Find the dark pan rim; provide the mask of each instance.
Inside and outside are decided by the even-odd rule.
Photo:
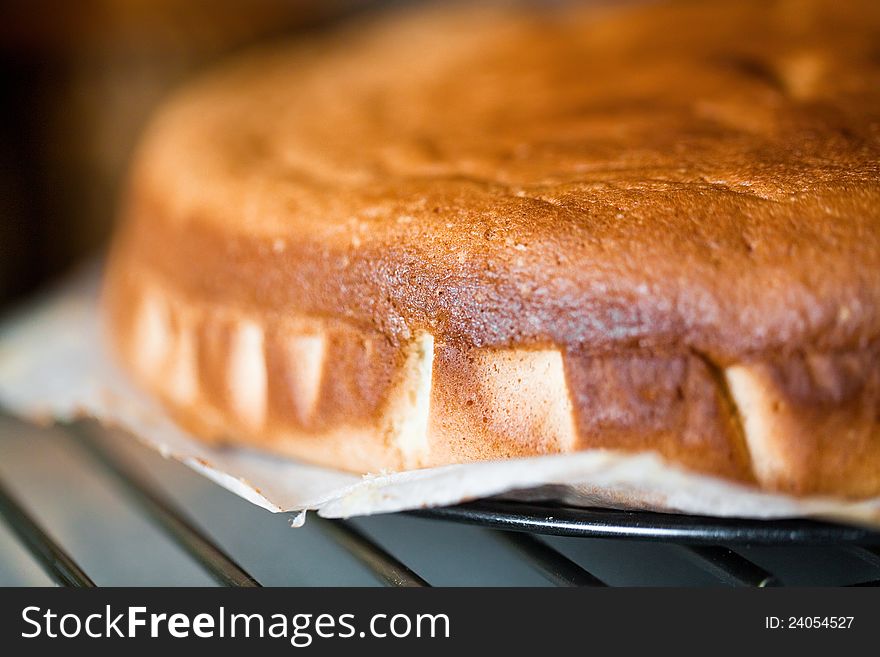
[[[465,523],[498,529],[559,536],[628,539],[688,544],[769,545],[851,545],[880,544],[880,532],[864,527],[805,519],[776,519],[770,520],[697,516],[654,512],[572,507],[549,504],[536,504],[494,499],[487,499],[443,508],[422,509],[411,513],[417,516]]]

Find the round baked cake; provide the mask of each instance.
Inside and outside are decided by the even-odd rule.
[[[589,7],[433,6],[353,24],[330,34],[246,55],[196,81],[172,98],[153,121],[135,160],[106,278],[103,301],[111,339],[122,366],[195,437],[260,448],[351,471],[372,472],[599,448],[654,452],[687,469],[771,490],[864,497],[880,493],[880,7],[876,0],[736,1]]]

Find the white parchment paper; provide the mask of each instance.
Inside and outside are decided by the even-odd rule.
[[[535,495],[551,495],[584,506],[632,507],[710,515],[764,518],[810,516],[880,526],[880,498],[858,502],[824,497],[797,498],[764,492],[689,472],[665,462],[656,453],[626,454],[604,450],[440,467],[396,473],[361,476],[243,449],[203,445],[175,425],[157,404],[134,388],[112,362],[104,348],[97,305],[98,272],[93,267],[0,324],[0,404],[7,412],[39,422],[70,421],[87,416],[123,429],[167,457],[174,458],[244,498],[271,511],[317,510],[322,516],[341,517],[443,505],[516,491],[533,490]]]

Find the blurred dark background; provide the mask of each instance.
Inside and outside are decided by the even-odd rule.
[[[0,77],[3,91],[0,124],[0,310],[6,307],[88,255],[98,252],[110,230],[128,158],[151,111],[174,86],[215,61],[257,42],[320,30],[384,3],[362,0],[0,0]]]

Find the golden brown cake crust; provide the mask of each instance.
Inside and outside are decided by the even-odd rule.
[[[872,1],[755,2],[679,2],[617,10],[563,9],[539,11],[440,7],[345,30],[315,42],[250,55],[200,80],[172,99],[152,124],[136,162],[107,281],[107,315],[124,363],[199,435],[228,437],[358,471],[598,447],[653,450],[696,470],[794,492],[880,493],[879,362],[880,312],[880,4]],[[192,360],[181,395],[170,392],[164,360]],[[153,366],[143,356],[143,341],[153,345]],[[823,426],[830,435],[811,436],[808,426]]]

